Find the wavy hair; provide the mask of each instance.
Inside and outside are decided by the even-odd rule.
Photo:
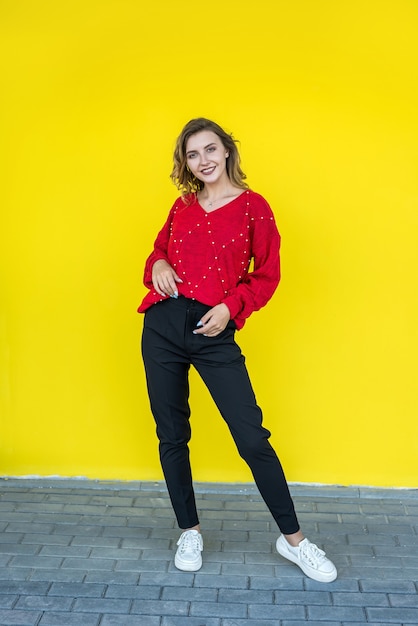
[[[229,152],[229,156],[226,161],[226,170],[229,178],[232,184],[239,188],[247,189],[248,185],[243,181],[247,178],[240,166],[240,157],[236,143],[238,142],[232,136],[222,129],[217,123],[205,118],[197,118],[189,121],[185,126],[177,139],[173,157],[174,162],[171,177],[172,181],[182,193],[183,198],[191,194],[195,194],[204,187],[204,183],[194,176],[187,166],[186,147],[188,141],[191,136],[202,131],[212,131],[219,137],[225,149]]]

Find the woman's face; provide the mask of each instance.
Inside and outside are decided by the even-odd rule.
[[[189,168],[194,176],[205,184],[213,184],[218,182],[228,176],[226,168],[226,160],[229,155],[218,135],[212,131],[201,131],[191,136],[186,143],[186,160]]]

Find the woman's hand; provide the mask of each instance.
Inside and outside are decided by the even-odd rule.
[[[220,334],[226,327],[230,319],[230,312],[228,308],[225,304],[222,303],[217,305],[208,311],[201,319],[197,329],[192,332],[195,334],[202,334],[209,337],[214,337]]]
[[[165,260],[161,259],[155,262],[152,267],[152,280],[155,291],[160,295],[164,297],[169,296],[176,297],[178,296],[177,283],[181,283],[183,282],[172,267]]]

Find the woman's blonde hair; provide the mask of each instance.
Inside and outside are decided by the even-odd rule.
[[[219,137],[225,149],[228,151],[229,155],[226,161],[226,168],[228,176],[233,185],[246,190],[249,186],[243,181],[247,178],[240,166],[240,156],[236,145],[236,141],[231,134],[226,133],[217,123],[205,118],[197,118],[189,121],[183,129],[176,142],[173,158],[174,163],[171,178],[184,197],[191,194],[195,194],[204,187],[204,183],[195,177],[187,167],[186,146],[189,139],[192,135],[202,131],[212,131]]]

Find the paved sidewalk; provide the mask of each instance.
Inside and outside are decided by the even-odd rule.
[[[172,562],[178,533],[164,486],[159,483],[101,482],[82,480],[20,479],[0,480],[0,626],[296,626],[304,624],[328,626],[371,624],[382,626],[408,624],[418,625],[418,490],[390,490],[291,486],[299,518],[306,534],[327,551],[339,569],[339,578],[332,584],[321,584],[306,578],[298,568],[278,555],[274,547],[278,531],[253,485],[197,484],[196,488],[205,544],[203,568],[196,574],[176,571]]]

